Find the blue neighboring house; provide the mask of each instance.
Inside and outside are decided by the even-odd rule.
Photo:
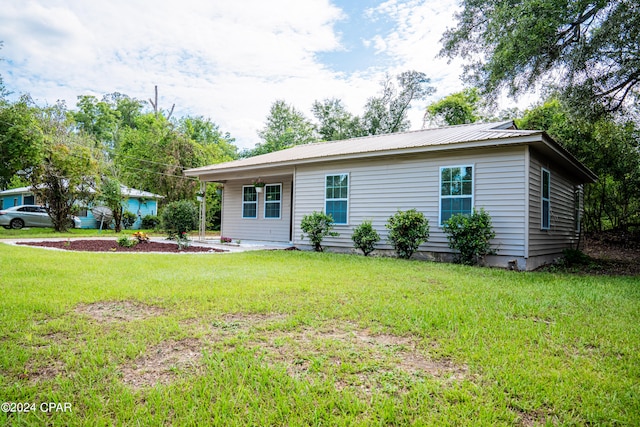
[[[137,215],[137,219],[132,228],[139,229],[143,218],[147,215],[158,215],[158,200],[163,198],[163,196],[144,191],[122,186],[121,192],[125,198],[125,211],[129,211]],[[2,191],[0,191],[0,209],[27,204],[37,204],[37,199],[29,187],[21,187]],[[99,228],[99,225],[91,212],[91,206],[80,206],[80,211],[78,215],[82,223],[82,228]],[[99,203],[94,204],[99,206]]]

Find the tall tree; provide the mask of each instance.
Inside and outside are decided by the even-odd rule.
[[[284,149],[292,146],[311,143],[317,140],[314,126],[304,115],[304,114],[288,104],[283,100],[278,100],[271,106],[265,127],[257,133],[264,142],[257,144],[255,148],[249,151],[248,156],[254,156]]]
[[[480,97],[477,88],[470,88],[447,96],[429,105],[427,108],[424,121],[440,126],[443,125],[456,125],[473,123],[481,119],[480,110]]]
[[[182,175],[183,169],[199,167],[216,162],[215,158],[206,148],[174,129],[172,124],[161,114],[148,113],[137,118],[135,128],[128,128],[123,131],[120,146],[116,156],[116,162],[121,171],[122,182],[127,185],[166,196],[165,202],[186,199],[192,199],[197,189],[197,182]]]
[[[44,154],[41,163],[34,167],[30,176],[33,190],[37,197],[45,205],[56,231],[66,231],[69,225],[69,218],[74,212],[78,202],[88,201],[93,196],[98,172],[98,162],[93,155],[89,142],[81,136],[71,131],[71,126],[67,119],[66,107],[61,103],[54,106],[42,109],[41,124],[44,137]]]
[[[430,80],[425,73],[414,71],[406,71],[397,76],[395,85],[389,75],[382,84],[383,88],[381,96],[369,98],[366,105],[362,120],[366,134],[371,135],[391,133],[409,130],[410,123],[407,117],[412,101],[424,99],[435,92],[435,88],[429,85]]]
[[[36,107],[28,96],[24,95],[17,102],[0,102],[0,190],[6,188],[17,172],[22,171],[26,173],[32,168],[41,163],[43,155],[44,137],[39,118],[40,110]]]
[[[95,138],[97,143],[102,145],[112,153],[118,146],[121,132],[123,129],[135,127],[135,119],[142,114],[144,102],[129,97],[117,92],[103,96],[100,102],[96,97],[86,95],[78,97],[77,110],[68,112],[70,116],[74,121],[77,129]]]
[[[586,1],[564,0],[462,0],[462,11],[456,14],[457,27],[446,31],[442,39],[443,47],[441,54],[451,58],[460,56],[471,62],[465,68],[466,80],[494,97],[504,89],[515,95],[534,88],[538,84],[552,84],[560,90],[568,105],[582,113],[597,117],[606,112],[616,111],[637,99],[640,76],[640,5],[637,0],[602,0]]]
[[[234,144],[235,140],[228,132],[224,133],[220,131],[219,126],[209,119],[202,116],[187,116],[178,120],[178,131],[193,141],[201,145],[207,150],[213,158],[215,163],[232,160],[237,158],[237,148]]]
[[[341,100],[334,98],[332,99],[326,99],[321,102],[315,101],[312,108],[313,114],[319,123],[317,130],[322,140],[327,141],[342,140],[366,135],[359,117],[353,115],[346,110]]]

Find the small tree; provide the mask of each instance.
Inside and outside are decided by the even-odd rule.
[[[423,213],[419,212],[415,209],[411,209],[406,211],[399,211],[389,218],[385,228],[390,229],[389,238],[397,254],[400,258],[409,259],[422,243],[427,241],[429,237],[429,227],[428,220]]]
[[[362,250],[364,256],[368,256],[375,248],[376,245],[380,239],[380,237],[376,230],[373,227],[371,221],[363,221],[359,226],[355,228],[352,235],[352,239],[356,248]]]
[[[460,252],[457,256],[457,261],[469,265],[474,265],[479,263],[487,255],[495,253],[490,246],[490,240],[496,237],[492,227],[490,215],[482,208],[478,211],[474,209],[471,215],[459,214],[453,215],[442,225],[449,241],[449,247]]]
[[[138,218],[138,216],[134,213],[129,211],[125,211],[122,215],[122,225],[123,225],[125,229],[130,229],[134,224]]]
[[[198,227],[198,210],[194,203],[184,200],[169,203],[164,209],[161,216],[161,221],[162,227],[167,233],[170,238],[175,238],[195,229]]]
[[[122,194],[122,188],[120,183],[118,180],[104,177],[102,181],[100,198],[106,206],[110,208],[113,213],[114,227],[115,232],[118,233],[122,230],[123,208],[124,202],[124,197]]]
[[[337,232],[332,231],[334,223],[333,217],[322,212],[313,211],[312,214],[304,216],[301,222],[301,228],[303,232],[301,239],[305,239],[305,233],[314,246],[314,250],[320,252],[323,250],[321,243],[325,236],[339,236]]]

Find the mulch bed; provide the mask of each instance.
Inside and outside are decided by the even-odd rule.
[[[22,245],[46,247],[68,250],[98,252],[155,252],[178,253],[211,252],[228,252],[224,250],[206,247],[192,246],[179,251],[176,243],[148,242],[140,243],[133,247],[129,248],[119,246],[115,240],[86,239],[86,240],[55,241],[49,242],[45,241],[37,242],[18,242],[17,244]]]

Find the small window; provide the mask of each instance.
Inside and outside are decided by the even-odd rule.
[[[461,214],[471,215],[473,206],[473,166],[456,166],[454,167],[440,167],[440,224],[442,224],[454,215]]]
[[[265,186],[264,195],[264,218],[271,219],[280,219],[281,205],[281,184],[270,184]]]
[[[22,203],[26,205],[29,204],[35,204],[35,199],[34,195],[27,195],[29,196],[24,196],[24,203]]]
[[[242,214],[242,218],[253,219],[257,218],[258,206],[258,196],[256,190],[254,186],[243,186],[243,199]]]
[[[349,174],[338,174],[336,175],[326,175],[325,194],[325,213],[332,216],[335,224],[344,225],[348,224],[348,204],[349,182]]]
[[[544,231],[550,228],[551,213],[550,200],[550,172],[543,168],[541,175],[542,179],[541,198],[541,227]]]

